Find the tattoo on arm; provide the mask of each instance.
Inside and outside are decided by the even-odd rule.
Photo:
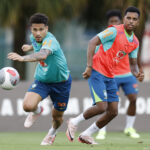
[[[45,60],[48,56],[49,55],[51,54],[51,51],[46,49],[42,49],[38,52],[36,52],[29,55],[23,56],[25,62],[34,62],[42,60]]]

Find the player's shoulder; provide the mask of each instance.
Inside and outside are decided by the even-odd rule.
[[[116,30],[115,26],[111,25],[107,27],[106,30],[111,31],[116,31]]]
[[[115,39],[117,34],[117,30],[113,27],[107,27],[106,29],[96,35],[100,38],[100,39],[102,43],[104,43],[110,40],[114,40]]]
[[[115,27],[111,26],[110,28],[110,26],[106,28],[106,29],[99,33],[100,34],[107,35],[112,34],[116,34],[117,31]]]
[[[108,27],[113,27],[117,29],[124,29],[124,25],[122,24],[118,24],[120,25],[111,25]]]
[[[55,37],[52,33],[48,32],[47,31],[46,37],[45,35],[44,41],[47,40],[52,40],[53,41],[57,39]]]
[[[48,32],[47,33],[45,37],[46,38],[55,38],[55,37],[52,33]]]
[[[124,33],[124,25],[122,24],[118,24],[120,25],[113,25],[110,27],[114,27],[118,33],[119,32]]]
[[[44,46],[47,47],[45,46],[52,47],[59,47],[60,46],[59,43],[53,34],[49,32],[47,32],[47,35],[45,37],[42,42],[42,46]]]

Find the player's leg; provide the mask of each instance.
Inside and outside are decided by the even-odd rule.
[[[98,120],[91,125],[90,127],[80,134],[79,139],[80,142],[88,144],[93,144],[91,143],[95,144],[95,142],[91,139],[92,134],[98,131],[109,123],[113,118],[117,116],[118,112],[118,103],[119,99],[117,93],[118,91],[115,80],[110,78],[105,77],[104,79],[103,77],[106,87],[107,93],[106,97],[108,98],[108,104],[107,108],[106,113],[105,113],[101,116],[100,116]],[[102,102],[97,102],[100,103]]]
[[[23,109],[27,112],[30,112],[27,117],[24,123],[24,127],[28,128],[32,126],[33,124],[37,119],[43,111],[43,107],[39,106],[38,105],[42,99],[46,98],[48,94],[47,89],[44,84],[45,83],[37,82],[39,81],[34,81],[34,82],[28,90],[28,91],[25,96],[24,99],[23,105]]]
[[[107,126],[105,126],[99,130],[97,135],[96,138],[98,140],[104,140],[106,137],[106,132]]]
[[[67,108],[67,106],[69,98],[71,86],[71,81],[72,83],[71,75],[68,80],[66,82],[56,83],[51,85],[51,91],[50,96],[53,103],[53,107],[54,106],[52,110],[52,125],[47,134],[41,143],[41,145],[52,145],[55,139],[57,132],[58,128],[60,127],[63,122],[63,116],[64,112]]]
[[[107,124],[113,119],[117,116],[118,112],[118,101],[113,101],[115,102],[108,102],[108,107],[105,114],[97,120],[96,125],[100,128],[104,127],[106,124]]]
[[[101,117],[88,128],[78,136],[80,137],[78,138],[79,142],[89,144],[97,144],[93,139],[92,137],[91,137],[93,133],[95,133],[108,124],[113,118],[117,116],[118,112],[118,102],[109,102],[108,104],[108,108],[105,114]]]
[[[40,95],[36,93],[32,92],[27,92],[25,96],[23,104],[23,108],[26,112],[30,112],[27,117],[24,123],[24,127],[28,128],[32,126],[33,124],[37,119],[40,115],[42,113],[43,109],[42,107],[38,106],[39,103],[42,99]]]
[[[27,112],[35,112],[36,114],[36,110],[38,114],[39,113],[38,110],[39,107],[38,106],[39,102],[43,99],[42,98],[39,94],[32,92],[27,92],[25,95],[23,103],[23,109]]]
[[[94,116],[98,115],[99,114],[103,114],[101,113],[105,112],[107,104],[106,106],[106,103],[108,102],[97,102],[96,105],[93,106],[89,108],[83,113],[82,113],[78,116],[74,118],[70,118],[68,122],[68,127],[66,133],[66,137],[67,135],[68,140],[72,142],[74,140],[75,134],[78,124],[82,121],[87,120],[93,117]]]
[[[100,140],[104,140],[106,137],[107,129],[106,131],[107,127],[108,126],[104,126],[104,127],[100,129],[96,137],[96,139]],[[119,92],[119,89],[121,85],[120,79],[119,81],[116,77],[115,79],[117,86]]]
[[[135,77],[133,76],[131,76],[127,78],[126,81],[128,82],[125,82],[122,88],[123,88],[123,90],[125,93],[129,101],[129,105],[127,111],[126,121],[126,125],[125,128],[124,133],[132,138],[138,138],[141,136],[137,133],[136,132],[135,128],[134,130],[134,125],[136,117],[136,103],[138,91],[137,86],[137,82]]]
[[[140,136],[136,131],[134,128],[134,125],[136,117],[136,99],[137,95],[131,95],[131,94],[127,96],[129,100],[129,104],[127,112],[126,121],[126,125],[124,131],[125,134],[132,138],[139,138]]]
[[[52,145],[55,139],[57,133],[57,129],[60,127],[63,122],[63,116],[64,112],[63,111],[59,111],[54,108],[52,110],[52,125],[44,139],[42,140],[41,145]]]
[[[107,98],[105,85],[103,80],[103,76],[97,72],[93,70],[92,73],[92,74],[88,81],[89,81],[89,84],[91,95],[93,99],[93,103],[94,105],[86,110],[85,112],[74,118],[70,118],[68,122],[68,127],[66,132],[67,138],[70,140],[68,141],[73,141],[75,134],[76,129],[79,123],[82,121],[92,118],[92,117],[102,113],[105,112],[105,111],[107,107]]]
[[[83,132],[81,133],[79,137],[79,141],[83,143],[83,141],[87,144],[89,144],[96,143],[91,139],[91,143],[89,143],[89,139],[92,138],[92,136],[91,138],[92,134],[98,131],[109,123],[113,118],[117,116],[118,112],[118,102],[108,102],[108,107],[106,113],[99,117],[99,119],[95,122],[88,128]]]
[[[101,103],[96,103],[96,105],[90,108],[82,114],[86,117],[83,118],[88,119],[89,119],[90,116],[90,118],[98,114],[101,114],[106,111],[106,105],[107,107],[106,103],[108,102],[99,102]],[[106,126],[104,126],[104,127],[100,129],[98,134],[96,138],[97,139],[105,139],[106,133]]]
[[[129,101],[129,105],[127,111],[127,115],[130,116],[135,116],[136,114],[136,106],[137,94],[128,94],[127,97]]]
[[[135,94],[129,94],[131,95],[127,95],[127,96],[129,100],[129,105],[127,110],[126,121],[126,125],[124,131],[125,134],[132,138],[139,138],[140,136],[136,131],[134,128],[134,125],[136,117],[136,103],[137,95]]]

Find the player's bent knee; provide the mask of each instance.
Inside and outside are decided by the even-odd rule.
[[[137,97],[137,95],[133,94],[131,94],[127,96],[131,104],[132,103],[136,103]]]
[[[115,118],[118,114],[118,110],[113,110],[115,111],[108,111],[107,113],[111,118]]]
[[[131,101],[130,99],[130,103],[136,103],[136,99],[132,99]]]
[[[32,105],[25,103],[24,102],[23,107],[24,111],[29,112],[36,110],[36,107]]]
[[[98,108],[97,110],[97,114],[101,114],[105,112],[107,110],[105,108],[101,108],[101,109]]]
[[[129,105],[136,106],[136,100],[135,101],[131,101],[130,100]]]
[[[118,111],[116,111],[112,113],[112,116],[115,117],[118,115]]]

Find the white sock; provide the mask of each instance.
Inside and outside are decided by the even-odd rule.
[[[136,117],[137,116],[131,116],[127,115],[126,118],[126,125],[125,129],[128,128],[133,128]]]
[[[85,120],[84,115],[83,117],[83,113],[78,116],[74,118],[71,118],[71,121],[73,125],[77,126],[81,121]]]
[[[37,108],[33,113],[37,114],[41,113],[41,107],[39,105]]]
[[[99,130],[99,131],[106,132],[106,127],[108,126],[104,126],[104,127]]]
[[[48,135],[56,135],[57,131],[57,129],[54,129],[52,126],[49,130]]]
[[[83,132],[80,134],[85,135],[86,135],[90,136],[94,133],[99,131],[99,127],[97,126],[95,122],[92,124],[92,125]]]

